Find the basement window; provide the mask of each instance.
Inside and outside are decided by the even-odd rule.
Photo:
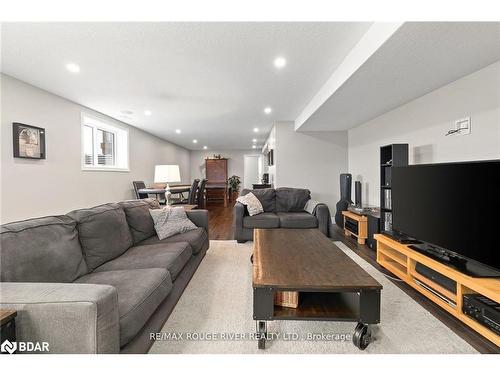
[[[81,132],[82,136],[82,170],[115,171],[129,171],[128,143],[128,130],[108,121],[86,114],[82,114]]]

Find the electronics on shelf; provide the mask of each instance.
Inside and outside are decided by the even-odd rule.
[[[344,222],[345,229],[347,229],[351,232],[355,234],[358,234],[358,230],[359,230],[358,226],[358,222],[354,220],[347,217],[345,219],[345,224]]]
[[[383,231],[383,235],[384,234],[388,236],[392,239],[402,244],[416,244],[421,243],[421,242],[413,238],[407,236],[401,233],[394,231],[391,230],[387,231]]]
[[[416,263],[415,271],[419,274],[423,276],[441,286],[451,292],[455,294],[457,290],[457,286],[456,282],[451,279],[432,269],[420,263]]]
[[[465,294],[463,297],[463,313],[469,316],[477,322],[493,331],[498,335],[500,335],[500,304],[486,297],[476,294]]]
[[[352,212],[358,215],[365,215],[374,214],[378,214],[379,210],[375,207],[359,207],[351,204],[351,205],[348,206],[348,211]]]

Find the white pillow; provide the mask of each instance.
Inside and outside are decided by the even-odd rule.
[[[190,221],[187,217],[184,207],[167,206],[161,209],[154,209],[149,211],[154,223],[155,230],[160,240],[167,238],[179,233],[183,233],[197,228],[195,224]]]
[[[246,206],[250,216],[253,216],[258,214],[264,212],[263,207],[261,203],[255,195],[251,192],[243,196],[238,197],[236,201]]]

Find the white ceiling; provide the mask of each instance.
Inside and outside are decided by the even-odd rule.
[[[210,149],[250,149],[253,138],[257,138],[261,147],[274,120],[294,120],[369,27],[371,23],[3,23],[2,28],[2,72],[125,122],[189,149],[201,149],[205,144]],[[276,56],[284,56],[289,62],[284,69],[278,70],[272,65]],[[64,68],[69,61],[78,64],[82,71],[72,75]],[[262,110],[267,106],[273,107],[272,115],[265,115]],[[144,110],[152,110],[152,116],[146,118]],[[133,115],[124,116],[122,111],[132,111]],[[261,129],[257,135],[251,130],[255,127]],[[182,129],[182,134],[175,134],[175,129]],[[199,141],[196,145],[192,143],[193,138]]]
[[[441,22],[412,22],[404,24],[378,49],[337,89],[323,103],[305,122],[297,123],[297,129],[301,131],[344,130],[354,127],[462,77],[500,60],[500,22],[493,23],[469,22],[463,23]]]

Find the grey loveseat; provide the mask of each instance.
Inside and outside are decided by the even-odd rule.
[[[298,229],[317,228],[328,237],[330,234],[331,218],[328,206],[322,203],[317,204],[311,214],[305,210],[306,204],[311,197],[309,189],[302,189],[282,187],[275,189],[254,189],[256,190],[243,189],[240,195],[245,195],[251,191],[258,198],[262,205],[264,212],[253,216],[249,216],[248,211],[244,205],[238,202],[234,206],[234,237],[240,243],[253,239],[253,230],[256,228],[293,228]]]
[[[208,212],[204,210],[187,211],[188,218],[195,223],[197,229],[162,240],[158,240],[148,209],[158,207],[156,200],[146,199],[106,204],[92,208],[73,211],[66,215],[38,218],[1,225],[0,234],[0,307],[17,309],[16,328],[18,341],[48,341],[50,353],[145,353],[152,343],[149,335],[160,330],[209,247],[208,232]]]

